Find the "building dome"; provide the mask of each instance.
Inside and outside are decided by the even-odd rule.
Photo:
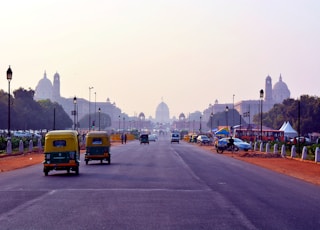
[[[139,115],[139,117],[142,121],[143,120],[145,119],[145,115],[142,111]]]
[[[274,85],[272,95],[273,95],[273,99],[275,103],[282,103],[284,99],[290,98],[290,92],[288,88],[287,84],[282,81],[282,77],[280,74],[279,81]]]
[[[170,122],[169,109],[169,108],[166,103],[162,102],[157,106],[156,110],[156,114],[155,119],[157,122],[164,123],[168,123]]]
[[[185,120],[185,116],[184,113],[181,113],[179,116],[179,120]]]
[[[51,82],[47,77],[46,73],[45,71],[44,76],[38,83],[38,84],[35,89],[35,100],[42,100],[47,99],[52,100],[52,96],[53,86]]]

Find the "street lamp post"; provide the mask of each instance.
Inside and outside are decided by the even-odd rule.
[[[240,138],[241,138],[242,131],[241,124],[242,115],[239,115],[240,119],[239,121],[240,127],[239,139]]]
[[[235,111],[234,106],[234,100],[235,94],[233,94],[233,106],[232,110],[233,108],[232,113],[232,127],[235,125],[234,120],[234,109]]]
[[[195,131],[195,129],[194,131],[195,127],[195,120],[193,120],[193,135]]]
[[[96,92],[94,92],[95,96],[95,103],[94,116],[94,120],[96,123]]]
[[[213,118],[213,114],[212,111],[210,115],[211,127],[211,134],[212,132],[213,126],[212,128],[213,123],[212,125],[213,121],[212,123]]]
[[[73,116],[74,114],[74,130],[76,130],[77,129],[76,124],[76,110],[77,100],[76,95],[73,99],[74,107]]]
[[[298,153],[300,153],[300,138],[301,128],[300,130],[301,126],[300,122],[301,116],[301,95],[300,98],[298,100],[298,139],[297,137],[298,141],[297,139],[298,147]]]
[[[56,121],[55,123],[56,117],[56,109],[54,106],[53,115],[53,130],[55,130],[55,125]]]
[[[228,114],[229,108],[227,105],[225,110],[226,114],[226,126],[229,131],[228,124]]]
[[[200,125],[199,129],[200,135],[202,132],[202,124],[201,126],[202,120],[202,116],[200,116]]]
[[[120,134],[120,115],[118,116],[119,120],[119,127],[118,128]]]
[[[98,110],[99,116],[99,132],[100,130],[100,120],[101,108],[99,106]]]
[[[11,125],[11,110],[10,105],[11,107],[10,102],[11,104],[10,99],[10,83],[12,79],[12,71],[10,67],[10,65],[7,71],[8,88],[8,137],[11,138],[11,129],[10,131]]]
[[[89,87],[89,132],[91,129],[91,91],[93,88],[94,87]]]
[[[260,139],[262,143],[262,118],[263,108],[262,110],[263,105],[263,101],[264,93],[263,89],[261,89],[260,92],[261,109],[260,114]]]

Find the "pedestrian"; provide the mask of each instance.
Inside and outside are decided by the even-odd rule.
[[[123,145],[124,141],[124,134],[122,132],[121,137],[121,142]]]

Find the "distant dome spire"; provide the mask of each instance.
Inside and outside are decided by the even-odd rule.
[[[273,99],[275,103],[282,103],[284,99],[290,98],[290,92],[285,82],[283,82],[281,74],[280,75],[279,80],[274,86],[272,91]]]
[[[45,70],[43,78],[39,81],[35,89],[35,93],[34,98],[36,100],[43,100],[47,99],[52,100],[53,94],[53,86],[51,82],[47,77],[46,71]]]
[[[156,121],[162,123],[166,123],[170,122],[169,109],[169,108],[166,103],[162,101],[157,107],[156,110]]]

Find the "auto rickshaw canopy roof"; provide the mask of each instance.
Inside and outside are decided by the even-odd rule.
[[[110,138],[107,132],[105,131],[91,131],[86,134],[86,146],[110,146]]]
[[[45,153],[50,152],[71,151],[79,151],[79,147],[78,132],[74,130],[53,130],[55,131],[50,131],[46,134],[45,139],[44,151]]]

